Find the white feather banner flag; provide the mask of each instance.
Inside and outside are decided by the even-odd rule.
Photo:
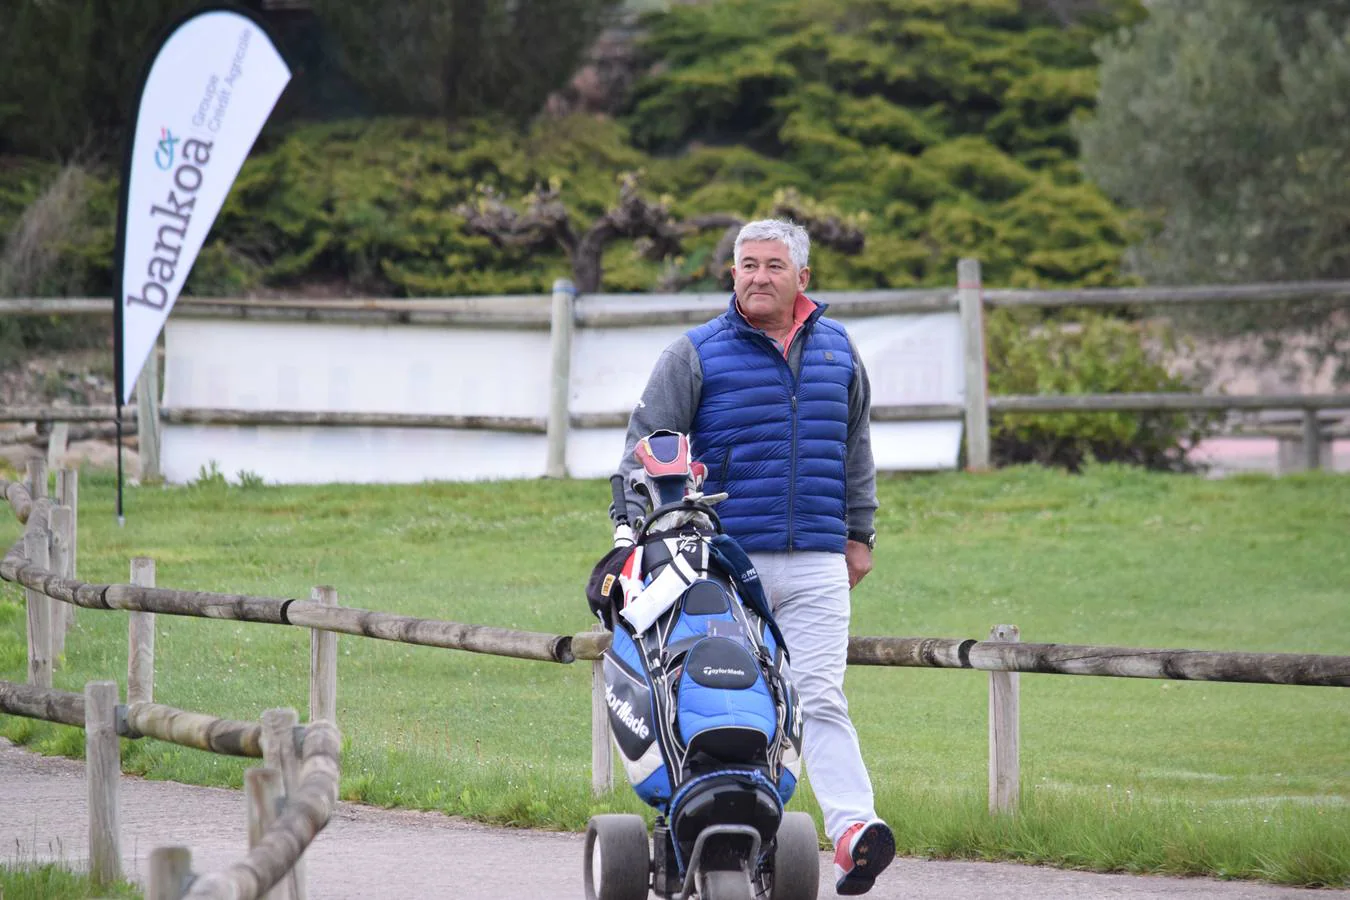
[[[292,74],[262,26],[249,15],[234,9],[209,8],[197,11],[170,30],[147,69],[131,135],[123,177],[117,256],[119,267],[115,316],[116,378],[119,403],[128,403],[138,373],[149,355],[243,163]]]

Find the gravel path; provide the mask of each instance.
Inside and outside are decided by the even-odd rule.
[[[390,810],[344,803],[305,856],[310,896],[316,900],[371,900],[448,897],[460,900],[582,898],[581,835],[491,828],[432,813]],[[884,900],[907,898],[961,898],[965,900],[1044,900],[1052,897],[1093,898],[1221,898],[1225,900],[1327,900],[1350,897],[1350,890],[1302,890],[1245,882],[1090,874],[1014,864],[951,862],[899,859],[868,897]],[[145,883],[151,849],[164,844],[184,844],[192,850],[194,871],[203,872],[225,867],[246,853],[243,792],[124,777],[121,786],[122,854],[127,875]],[[0,739],[0,845],[5,863],[62,860],[76,868],[86,860],[87,809],[83,762],[33,755]],[[832,885],[823,883],[819,898],[834,897]],[[830,872],[830,858],[821,854],[822,874]]]

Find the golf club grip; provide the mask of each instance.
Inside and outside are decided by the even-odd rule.
[[[616,473],[610,477],[611,490],[615,521],[621,524],[629,524],[626,494],[623,485],[624,480],[622,475]]]

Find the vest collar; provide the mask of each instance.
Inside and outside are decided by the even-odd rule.
[[[759,329],[749,323],[740,310],[736,296],[733,292],[730,298],[728,310],[726,315],[731,323],[738,327],[758,333],[762,333]],[[799,292],[797,297],[798,302],[804,299],[813,304],[815,308],[802,325],[804,327],[811,325],[828,309],[828,304],[820,301],[814,300]]]

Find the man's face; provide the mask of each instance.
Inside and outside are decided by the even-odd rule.
[[[765,322],[776,323],[786,317],[790,321],[797,293],[805,290],[810,276],[810,267],[796,268],[785,243],[776,240],[746,241],[742,246],[739,264],[733,268],[734,289],[743,314],[754,324]]]

